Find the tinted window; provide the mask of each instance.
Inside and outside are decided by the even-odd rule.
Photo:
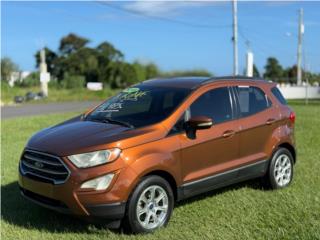
[[[269,107],[269,103],[268,99],[265,94],[262,90],[256,87],[239,86],[238,88],[237,86],[239,104],[241,116],[243,117],[251,115],[259,112]]]
[[[218,88],[207,92],[198,98],[190,107],[190,111],[191,117],[196,116],[206,116],[212,118],[214,123],[219,123],[233,119],[232,118],[232,109],[230,100],[229,91],[227,87],[223,88]]]
[[[133,87],[126,89],[108,100],[87,116],[86,120],[99,121],[103,121],[109,119],[128,123],[136,127],[140,127],[160,122],[170,115],[173,111],[185,98],[191,91],[189,89],[152,86],[137,85]]]
[[[273,94],[281,104],[286,105],[287,105],[287,101],[286,100],[283,96],[279,89],[276,87],[272,88],[271,90]]]

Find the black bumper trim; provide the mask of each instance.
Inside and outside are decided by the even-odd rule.
[[[95,219],[93,218],[108,220],[119,220],[123,218],[125,214],[126,206],[126,202],[117,202],[115,203],[104,204],[94,205],[86,205],[84,206],[87,211],[89,215],[84,218]],[[36,204],[49,209],[65,214],[74,215],[72,211],[65,205],[57,200],[50,199],[32,192],[20,187],[20,192],[23,197],[28,200]]]
[[[86,205],[85,207],[91,217],[96,217],[106,219],[114,220],[121,219],[124,217],[126,208],[126,202],[118,202],[116,203],[105,204],[95,205]]]
[[[21,189],[20,192],[23,197],[28,200],[36,204],[49,209],[65,214],[72,214],[71,210],[69,208],[62,206],[53,206],[49,204],[47,204],[41,201],[35,199],[25,194],[25,190]]]

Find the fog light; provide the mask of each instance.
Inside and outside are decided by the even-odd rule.
[[[91,189],[100,190],[104,190],[108,188],[114,176],[114,174],[112,173],[110,174],[93,179],[85,182],[81,185],[81,189]]]

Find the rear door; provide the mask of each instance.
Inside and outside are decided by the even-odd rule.
[[[240,133],[239,154],[241,164],[248,164],[267,159],[268,147],[268,141],[271,137],[272,134],[277,127],[277,122],[279,119],[278,111],[273,107],[271,102],[263,90],[257,86],[250,86],[241,85],[234,87],[234,88],[238,106],[238,119],[237,123],[239,132]]]

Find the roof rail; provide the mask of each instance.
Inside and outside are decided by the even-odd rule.
[[[262,81],[266,81],[265,79],[261,78],[252,77],[242,76],[223,76],[221,77],[213,77],[206,80],[202,81],[200,85],[202,85],[216,81],[223,80],[249,80]]]

